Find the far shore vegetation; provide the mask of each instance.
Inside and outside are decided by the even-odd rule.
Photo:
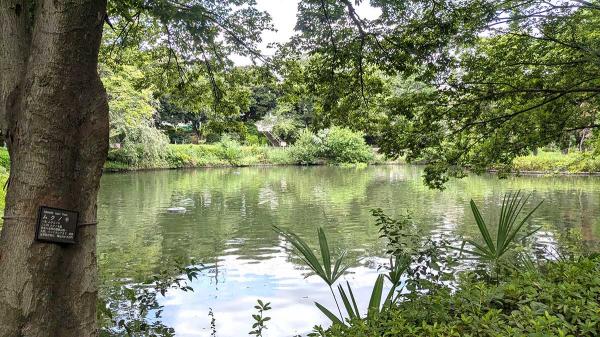
[[[308,158],[304,158],[299,155],[301,145],[285,147],[275,147],[264,145],[240,145],[237,141],[229,141],[210,144],[166,144],[163,157],[157,160],[136,160],[127,156],[122,150],[114,149],[109,152],[109,157],[105,165],[105,170],[109,172],[145,169],[219,167],[246,166],[308,165],[331,165],[354,166],[389,164],[408,164],[403,157],[392,159],[378,152],[376,148],[370,148],[371,155],[348,162],[342,162],[328,157],[324,154],[315,154]],[[518,156],[513,160],[511,174],[524,175],[600,175],[600,157],[594,153],[575,150],[566,153],[551,149],[539,151],[525,156]],[[496,168],[492,166],[488,171],[495,172]],[[412,164],[424,164],[418,161]]]

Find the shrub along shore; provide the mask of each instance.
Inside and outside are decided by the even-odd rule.
[[[339,163],[326,157],[316,158],[308,162],[301,162],[294,157],[292,148],[282,148],[262,146],[241,146],[233,151],[229,151],[217,145],[211,144],[169,144],[167,148],[168,154],[163,160],[146,162],[129,162],[125,160],[118,150],[111,150],[107,161],[104,166],[105,171],[112,172],[153,169],[168,169],[214,167],[272,166],[289,165],[325,165],[329,164],[354,166],[368,164],[385,164],[400,163],[400,160],[389,160],[372,149],[372,158],[367,162],[357,162]]]
[[[345,128],[334,127],[326,131],[315,134],[309,131],[303,131],[293,146],[284,148],[254,145],[243,145],[228,137],[224,137],[220,142],[212,144],[166,144],[161,149],[149,148],[141,144],[131,144],[119,149],[111,149],[105,167],[106,171],[120,171],[146,169],[237,166],[281,165],[320,165],[324,164],[343,165],[358,165],[392,163],[366,144],[362,135]]]
[[[235,155],[220,146],[216,144],[169,144],[166,148],[166,154],[160,158],[156,158],[151,160],[137,159],[133,158],[121,149],[111,149],[105,166],[105,171],[120,171],[154,169],[169,169],[203,167],[247,166],[262,165],[282,165],[293,164],[290,159],[288,149],[282,148],[271,148],[260,146],[240,146],[235,149]]]
[[[497,284],[493,284],[470,278],[462,278],[455,291],[445,286],[425,294],[417,294],[385,311],[367,318],[354,318],[347,325],[335,324],[326,331],[321,330],[320,336],[332,337],[351,336],[356,337],[379,336],[558,336],[597,336],[600,331],[600,257],[589,257],[571,261],[549,262],[539,270],[516,271]]]
[[[329,158],[327,154],[315,155],[315,149],[309,149],[305,146],[294,146],[283,148],[263,146],[225,145],[221,143],[213,144],[170,144],[166,146],[166,154],[162,158],[147,160],[134,160],[120,149],[111,149],[104,169],[109,172],[151,169],[166,169],[210,167],[266,166],[289,165],[321,165],[332,164],[336,165],[393,164],[402,164],[406,162],[401,158],[392,161],[371,148],[370,154],[363,159],[344,162],[335,156]],[[513,173],[524,175],[600,175],[600,157],[594,156],[590,153],[572,152],[568,154],[563,154],[559,152],[542,152],[537,155],[529,155],[516,158],[513,163]],[[492,167],[489,172],[496,172]]]

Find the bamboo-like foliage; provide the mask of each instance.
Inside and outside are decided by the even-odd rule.
[[[343,262],[346,255],[343,251],[333,263],[331,253],[324,230],[319,227],[318,234],[321,259],[320,261],[317,255],[304,240],[294,233],[274,226],[274,230],[283,236],[297,249],[299,257],[309,266],[311,270],[323,280],[329,287],[338,309],[339,317],[321,304],[314,302],[318,309],[322,312],[333,322],[339,324],[344,324],[344,316],[339,305],[338,299],[333,290],[333,285],[343,274],[350,266]],[[367,311],[367,318],[377,314],[397,301],[396,291],[401,283],[401,277],[410,264],[410,257],[401,256],[400,257],[390,258],[390,270],[388,274],[378,276],[373,287]],[[349,282],[346,282],[346,289],[341,285],[337,286],[339,295],[342,301],[347,316],[350,320],[361,317],[359,312],[358,305]],[[387,278],[393,285],[383,299],[384,282]]]
[[[333,290],[333,285],[351,265],[343,264],[346,255],[345,251],[340,254],[333,265],[330,250],[324,230],[320,226],[318,233],[321,261],[306,242],[296,234],[288,230],[282,229],[273,225],[274,230],[287,239],[299,252],[299,256],[311,269],[318,276],[328,285],[337,306],[340,317],[342,317],[341,309]],[[324,312],[321,305],[316,303],[317,307],[329,317],[330,312]]]
[[[346,256],[346,251],[342,252],[335,260],[335,263],[332,264],[332,256],[324,230],[321,228],[318,229],[319,246],[320,249],[321,261],[306,242],[296,234],[288,230],[282,229],[276,226],[273,226],[274,230],[285,238],[297,249],[300,254],[298,255],[314,273],[320,277],[327,285],[332,286],[349,267],[349,265],[344,263]]]
[[[520,220],[518,219],[531,195],[523,196],[519,190],[515,193],[508,193],[504,196],[495,241],[490,232],[490,226],[486,223],[477,206],[473,200],[470,201],[470,206],[480,233],[484,244],[471,240],[465,242],[475,248],[471,249],[464,248],[464,244],[459,250],[469,254],[483,261],[487,261],[493,263],[496,269],[500,264],[501,260],[506,254],[514,249],[517,245],[517,241],[524,239],[530,236],[540,229],[540,226],[528,232],[521,234],[524,226],[531,216],[540,206],[542,202],[539,203]]]

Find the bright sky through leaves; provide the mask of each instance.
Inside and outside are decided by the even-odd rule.
[[[296,24],[297,5],[299,0],[257,0],[257,8],[266,11],[271,15],[273,24],[277,31],[273,32],[268,31],[262,33],[263,42],[260,46],[261,50],[264,55],[273,55],[275,49],[266,47],[271,43],[286,43],[294,33],[294,28]],[[370,6],[368,2],[363,2],[361,5],[356,7],[358,13],[362,18],[372,19],[377,18],[381,13],[380,9]],[[232,55],[231,59],[238,65],[248,65],[252,63],[249,58],[236,55]]]

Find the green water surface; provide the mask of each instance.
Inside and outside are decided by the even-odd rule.
[[[471,198],[480,204],[483,215],[494,218],[505,192],[519,189],[533,193],[532,201],[545,201],[532,220],[532,225],[543,226],[534,239],[541,244],[555,246],[559,233],[575,228],[587,242],[596,242],[600,236],[600,177],[514,177],[501,181],[493,176],[476,176],[450,182],[444,192],[428,190],[422,183],[422,169],[414,166],[375,166],[364,169],[325,167],[288,167],[170,170],[105,175],[102,179],[99,202],[98,252],[103,292],[122,284],[142,282],[162,267],[180,258],[194,258],[209,267],[193,283],[194,293],[170,292],[161,302],[165,307],[163,322],[175,328],[178,336],[210,336],[209,306],[214,311],[218,337],[245,336],[250,329],[254,302],[259,298],[273,303],[267,336],[289,336],[310,331],[314,324],[328,322],[312,304],[316,301],[332,306],[328,290],[317,277],[309,277],[300,260],[287,251],[288,244],[270,228],[274,225],[291,229],[316,245],[316,227],[324,226],[334,248],[348,250],[357,261],[345,277],[354,287],[360,302],[365,303],[383,256],[383,246],[369,210],[378,206],[393,216],[409,211],[427,236],[446,238],[458,242],[475,232],[474,224],[468,204]],[[186,207],[186,214],[167,213],[168,207]]]

